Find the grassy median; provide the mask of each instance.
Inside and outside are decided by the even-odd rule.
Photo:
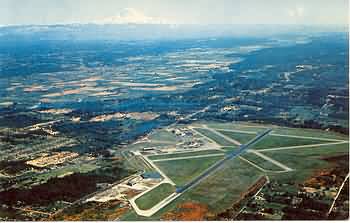
[[[140,197],[136,199],[135,203],[136,203],[139,208],[143,210],[147,210],[151,208],[167,197],[174,192],[175,192],[175,188],[173,185],[166,183],[162,184],[161,184],[147,193]]]

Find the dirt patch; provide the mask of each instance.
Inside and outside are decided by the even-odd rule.
[[[326,187],[330,187],[336,185],[340,185],[344,179],[347,174],[348,170],[348,168],[344,168],[344,167],[348,167],[349,163],[349,155],[347,154],[345,155],[340,155],[328,157],[324,157],[320,159],[327,161],[332,165],[329,168],[316,171],[312,176],[303,183],[304,186],[309,187],[317,188]]]
[[[130,209],[125,203],[117,200],[114,201],[104,202],[105,203],[91,202],[85,203],[71,208],[58,216],[52,216],[47,219],[41,219],[44,220],[55,221],[59,220],[68,221],[94,221],[98,220],[107,221],[117,220],[120,216]]]
[[[40,113],[49,114],[59,115],[60,114],[67,114],[72,112],[74,110],[70,109],[47,109],[49,110],[45,110],[39,111]]]
[[[114,119],[120,119],[129,118],[137,120],[144,120],[148,121],[153,120],[159,117],[159,114],[150,112],[136,112],[126,113],[122,113],[116,112],[118,113],[102,115],[94,117],[89,120],[91,122],[101,122],[108,121]]]
[[[175,212],[166,213],[162,218],[162,220],[169,220],[188,221],[196,221],[205,220],[208,213],[208,206],[200,203],[190,202],[184,202],[186,203],[179,204],[177,207],[177,211]]]

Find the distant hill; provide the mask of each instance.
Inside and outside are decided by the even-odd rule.
[[[277,34],[283,34],[294,35],[306,33],[341,32],[347,32],[346,27],[309,26],[279,25],[187,25],[165,24],[133,24],[74,24],[52,25],[37,25],[15,26],[0,27],[0,40],[89,40],[119,40],[123,41],[146,40],[173,39],[200,38],[232,36],[248,36],[252,37],[257,36],[271,37]]]

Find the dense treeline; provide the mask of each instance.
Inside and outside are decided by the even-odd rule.
[[[61,178],[51,178],[46,183],[34,186],[28,189],[22,189],[14,188],[0,192],[0,204],[14,205],[19,203],[23,203],[27,205],[47,205],[53,202],[61,200],[69,202],[72,202],[83,197],[88,194],[95,192],[98,189],[97,184],[102,183],[111,183],[123,178],[131,173],[124,169],[115,162],[112,164],[102,169],[97,169],[94,171],[87,173],[77,173]]]

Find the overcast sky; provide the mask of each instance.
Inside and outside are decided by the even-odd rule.
[[[348,0],[234,0],[0,0],[0,25],[41,24],[82,23],[157,23],[194,24],[327,24],[348,24]]]

